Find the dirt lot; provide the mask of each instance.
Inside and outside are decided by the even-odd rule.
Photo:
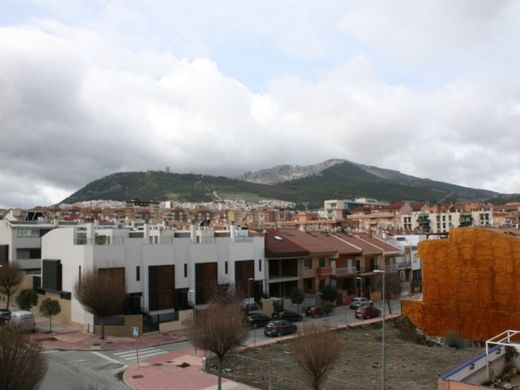
[[[445,347],[429,347],[413,343],[406,338],[389,320],[386,326],[386,388],[400,390],[437,389],[437,377],[460,364],[482,351],[475,348],[468,348],[461,350]],[[223,364],[227,371],[224,375],[234,380],[262,389],[268,389],[269,367],[269,359],[271,359],[271,374],[273,389],[287,390],[311,388],[305,384],[303,372],[296,363],[290,349],[290,340],[258,348],[252,348],[238,354],[229,355]],[[339,331],[345,340],[346,346],[341,359],[330,374],[324,386],[326,390],[349,389],[380,389],[381,368],[380,364],[381,352],[381,325],[374,326]]]

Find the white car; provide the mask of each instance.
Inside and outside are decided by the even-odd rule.
[[[360,306],[369,305],[371,301],[368,298],[364,297],[354,297],[350,305],[350,308],[354,310],[358,309]]]

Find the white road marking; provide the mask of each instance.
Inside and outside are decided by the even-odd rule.
[[[101,353],[96,351],[91,351],[91,353],[96,355],[104,359],[113,363],[115,363],[119,364],[124,365],[124,363],[112,358]]]
[[[139,359],[144,358],[146,358],[162,354],[166,353],[166,351],[157,351],[159,352],[155,352],[147,353],[143,354],[139,353]],[[126,360],[131,360],[136,359],[135,353],[135,351],[133,356],[125,357],[123,358]]]

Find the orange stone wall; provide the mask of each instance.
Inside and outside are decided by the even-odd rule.
[[[419,255],[422,259],[423,301],[402,301],[402,311],[419,328],[429,335],[436,336],[444,336],[450,331],[458,331],[465,339],[486,340],[508,329],[520,330],[520,239],[501,233],[479,228],[464,228],[452,230],[448,239],[422,241],[419,246]]]

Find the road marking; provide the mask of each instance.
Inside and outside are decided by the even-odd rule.
[[[91,353],[96,355],[104,359],[113,363],[115,363],[119,364],[124,365],[124,363],[112,358],[101,353],[96,351],[91,351]]]
[[[152,347],[148,347],[148,348],[139,349],[138,354],[140,359],[141,358],[146,358],[162,354],[167,353],[167,352],[157,348]],[[120,358],[126,360],[131,360],[136,359],[136,351],[134,350],[129,351],[125,351],[114,353],[114,355],[117,355],[119,359]]]
[[[133,350],[127,350],[119,352],[114,353],[114,355],[120,356],[127,355],[133,353],[135,354],[135,349],[131,349]],[[154,350],[158,350],[157,348],[153,347],[149,347],[145,348],[138,348],[139,352],[144,351]]]

